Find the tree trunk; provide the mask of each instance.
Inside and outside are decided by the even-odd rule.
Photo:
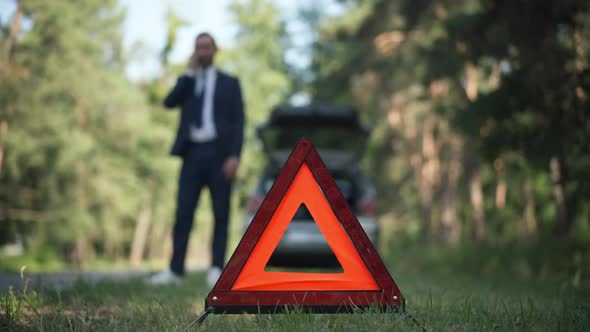
[[[441,220],[443,229],[442,230],[444,238],[443,240],[448,244],[455,245],[460,241],[461,233],[461,225],[457,217],[457,207],[458,185],[461,172],[461,163],[460,159],[461,155],[461,144],[460,139],[452,136],[450,144],[451,153],[450,154],[450,159],[448,163],[447,177],[447,181],[443,197],[442,219]]]
[[[480,241],[484,240],[486,235],[485,220],[485,214],[483,202],[483,195],[478,163],[476,163],[470,167],[471,174],[469,184],[470,201],[472,210],[472,220],[474,224],[474,235],[476,240]],[[464,63],[465,78],[464,89],[466,99],[472,102],[477,99],[479,86],[477,66],[470,62]]]
[[[12,57],[12,52],[17,41],[20,30],[21,22],[23,13],[21,3],[21,1],[16,0],[17,7],[16,12],[13,19],[11,26],[10,35],[5,47],[5,51],[6,57],[9,63]]]
[[[0,144],[0,176],[2,173],[2,169],[4,157],[4,150],[2,144]]]
[[[134,232],[134,236],[131,248],[130,257],[130,263],[134,266],[140,265],[143,259],[148,232],[150,227],[151,219],[151,207],[149,203],[146,203],[142,208],[139,214]]]
[[[0,123],[0,175],[2,174],[4,157],[4,140],[6,136],[8,129],[8,121],[4,119]]]
[[[74,263],[80,267],[84,264],[88,255],[88,240],[87,242],[85,238],[80,238],[76,240],[74,248],[74,255],[75,259]]]
[[[533,235],[537,232],[537,226],[535,212],[535,207],[534,194],[531,182],[529,177],[527,176],[524,182],[523,187],[523,192],[525,200],[525,206],[523,219],[524,223],[525,236],[529,237]]]
[[[87,171],[86,166],[83,161],[77,161],[76,164],[77,188],[76,195],[76,204],[78,209],[83,210],[88,209],[89,203],[86,188]],[[72,256],[73,262],[78,265],[82,265],[88,258],[91,252],[91,246],[83,230],[82,232],[78,232],[77,239],[74,244]]]
[[[478,80],[478,72],[476,66],[470,62],[465,63],[465,94],[469,101],[474,101],[478,96],[479,81]]]
[[[550,159],[550,171],[553,184],[552,191],[553,196],[557,209],[557,223],[555,229],[555,234],[558,236],[568,236],[573,225],[573,211],[569,211],[568,206],[568,198],[564,189],[564,185],[566,182],[566,176],[563,163],[557,156]]]
[[[493,164],[495,172],[496,177],[495,200],[495,205],[496,209],[500,210],[504,208],[506,204],[507,186],[505,178],[504,162],[502,158],[497,158]],[[497,225],[496,231],[501,237],[504,233],[506,224],[500,221]]]
[[[582,110],[581,112],[577,112],[579,119],[583,125],[582,125],[587,148],[586,151],[590,152],[590,116],[588,112],[589,101],[590,97],[588,84],[584,84],[586,73],[588,70],[586,44],[584,40],[583,32],[578,29],[574,29],[573,34],[573,38],[576,56],[575,67],[577,84],[576,91],[576,107]]]
[[[504,208],[506,203],[507,185],[505,180],[504,171],[504,161],[500,158],[494,161],[494,166],[496,173],[497,182],[496,187],[495,203],[497,208],[500,209]]]
[[[161,222],[159,223],[153,223],[150,233],[149,238],[149,244],[147,249],[147,257],[151,260],[169,259],[171,257],[172,247],[172,230],[170,225]]]
[[[8,67],[10,67],[11,58],[13,49],[18,37],[20,30],[22,15],[23,14],[21,5],[20,1],[16,1],[17,7],[11,26],[10,34],[7,42],[5,47],[6,65]],[[6,135],[8,128],[8,119],[2,119],[0,126],[0,174],[2,174],[4,157],[4,138]],[[2,66],[0,63],[0,70]]]
[[[422,131],[422,160],[419,179],[418,178],[420,200],[421,204],[422,234],[422,239],[425,240],[429,239],[436,227],[435,222],[432,216],[435,190],[438,183],[440,183],[440,176],[439,145],[434,135],[435,125],[435,119],[430,118],[425,121]]]
[[[481,241],[485,239],[486,233],[485,216],[482,186],[478,168],[472,175],[469,182],[470,194],[470,201],[473,213],[472,218],[474,225],[474,236],[477,241]]]
[[[164,259],[168,259],[172,256],[173,246],[173,240],[172,242],[173,236],[172,238],[173,225],[170,225],[170,227],[165,227],[164,238],[164,244],[162,254]]]

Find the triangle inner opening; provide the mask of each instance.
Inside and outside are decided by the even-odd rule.
[[[288,227],[265,267],[266,272],[290,271],[294,272],[321,273],[340,273],[345,272],[329,244],[317,225],[305,203],[301,203],[289,224]]]
[[[308,165],[303,163],[296,174],[285,193],[271,215],[259,213],[253,222],[261,224],[266,221],[256,218],[262,216],[268,219],[263,229],[249,227],[246,235],[251,234],[259,236],[251,244],[251,249],[243,262],[238,273],[230,287],[235,291],[283,291],[287,290],[316,291],[336,290],[341,291],[352,290],[356,291],[375,290],[381,289],[372,273],[347,230],[338,218],[327,197],[312,173]],[[318,273],[283,271],[266,271],[265,268],[292,221],[302,202],[307,206],[322,234],[343,268],[343,273]],[[232,263],[231,258],[226,272]],[[222,275],[220,281],[224,280]]]

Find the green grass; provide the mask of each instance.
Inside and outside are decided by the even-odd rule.
[[[488,249],[459,255],[453,252],[430,249],[410,249],[396,248],[397,252],[386,260],[393,277],[407,299],[407,310],[431,331],[590,331],[590,289],[585,282],[574,283],[570,273],[560,273],[550,270],[540,275],[533,263],[524,274],[518,251],[513,253],[512,257],[499,255],[490,266]],[[0,295],[0,331],[37,330],[54,331],[72,330],[79,331],[136,331],[140,330],[159,331],[180,331],[196,329],[195,321],[203,310],[204,299],[208,292],[203,273],[190,274],[181,286],[151,287],[136,281],[121,283],[102,283],[92,286],[80,283],[65,291],[16,292]],[[348,314],[305,314],[295,311],[288,314],[266,315],[210,315],[199,330],[214,331],[413,331],[419,330],[397,314],[372,312]],[[470,256],[481,256],[479,263]]]

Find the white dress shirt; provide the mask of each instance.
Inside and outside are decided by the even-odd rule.
[[[203,108],[201,113],[202,117],[201,122],[201,128],[196,128],[192,123],[190,130],[190,139],[194,142],[206,142],[214,140],[217,136],[214,120],[213,103],[213,97],[215,93],[215,86],[217,75],[217,70],[212,66],[206,69],[199,68],[195,70],[189,69],[186,74],[191,77],[195,77],[195,95],[199,95],[200,93],[204,93]]]

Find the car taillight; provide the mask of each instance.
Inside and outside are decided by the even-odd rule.
[[[367,198],[362,200],[361,199],[360,206],[361,210],[364,215],[369,216],[375,216],[376,212],[377,205],[375,199],[373,198]]]
[[[247,205],[247,209],[249,214],[255,214],[259,208],[262,203],[263,199],[263,197],[255,192],[250,198]]]

